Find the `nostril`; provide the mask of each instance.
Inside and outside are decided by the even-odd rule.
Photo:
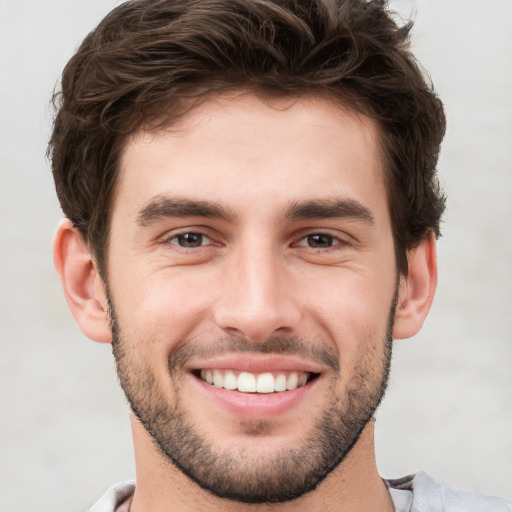
[[[256,342],[261,342],[275,336],[289,335],[297,330],[300,318],[298,314],[272,314],[272,312],[265,314],[252,314],[242,311],[238,313],[234,312],[227,314],[219,311],[215,316],[214,320],[218,327],[231,336],[244,338]]]
[[[288,335],[296,331],[301,317],[301,312],[299,307],[289,295],[289,288],[284,288],[274,279],[270,285],[267,278],[262,280],[268,283],[263,287],[260,282],[259,287],[250,283],[245,287],[240,284],[240,294],[227,294],[219,299],[215,305],[213,314],[216,325],[226,333],[232,336],[243,337],[251,341],[260,342],[277,335]]]

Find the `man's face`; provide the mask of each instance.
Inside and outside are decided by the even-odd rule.
[[[264,502],[290,500],[316,487],[346,456],[371,418],[385,390],[391,350],[391,336],[398,281],[376,124],[323,98],[263,102],[254,95],[215,97],[194,110],[170,130],[154,133],[140,132],[125,148],[113,210],[108,263],[108,290],[113,316],[114,349],[122,385],[136,415],[151,435],[166,458],[206,489],[218,495],[246,502]]]

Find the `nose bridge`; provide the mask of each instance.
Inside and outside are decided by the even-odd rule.
[[[292,289],[285,285],[286,271],[284,259],[268,240],[258,242],[254,240],[241,246],[232,255],[228,271],[228,277],[226,285],[223,289],[216,311],[216,322],[222,329],[231,333],[243,336],[254,341],[263,341],[278,331],[283,332],[291,331],[298,320],[299,313],[292,296]]]

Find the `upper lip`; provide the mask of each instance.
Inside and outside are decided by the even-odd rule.
[[[265,354],[237,354],[235,355],[225,355],[204,360],[196,361],[186,366],[189,371],[194,371],[204,369],[226,369],[242,371],[258,374],[259,373],[285,371],[299,371],[313,373],[322,373],[322,365],[311,361],[307,361],[296,357]]]

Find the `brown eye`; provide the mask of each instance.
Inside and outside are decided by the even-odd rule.
[[[200,233],[188,232],[190,233],[185,233],[172,237],[171,242],[172,243],[181,247],[186,248],[196,248],[201,246],[208,242],[209,238],[204,235]]]
[[[314,234],[306,237],[306,241],[308,246],[314,248],[329,248],[333,246],[335,241],[334,237],[330,235],[324,234]]]

